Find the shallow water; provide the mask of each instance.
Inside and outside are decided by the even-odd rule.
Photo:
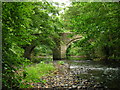
[[[109,65],[109,68],[108,65],[106,65],[100,62],[87,60],[79,60],[81,61],[73,60],[66,60],[66,63],[70,64],[69,65],[70,71],[74,74],[76,75],[79,80],[82,79],[87,79],[89,81],[93,82],[95,84],[100,84],[101,86],[102,87],[103,87],[109,90],[116,89],[116,90],[120,90],[120,67],[114,67]]]

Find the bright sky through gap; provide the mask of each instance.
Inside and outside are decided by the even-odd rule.
[[[65,7],[65,6],[69,6],[70,5],[70,1],[69,0],[50,0],[54,2],[58,2],[59,4],[62,4],[63,3],[66,5],[64,6]],[[62,6],[63,7],[63,6]]]
[[[69,2],[69,0],[51,0],[54,2],[65,3]]]
[[[59,7],[64,8],[65,8],[65,7],[70,5],[70,1],[68,0],[50,0],[53,2],[58,2],[59,3]],[[64,11],[64,9],[59,12],[61,13],[65,12]],[[62,5],[63,2],[65,5]],[[52,4],[56,6],[58,5]]]

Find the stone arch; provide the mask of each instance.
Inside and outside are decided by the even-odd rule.
[[[66,51],[65,55],[67,55],[67,50],[72,43],[80,40],[82,37],[81,35],[74,35],[76,36],[72,36],[74,37],[70,39],[69,40],[66,44],[66,46],[65,53]]]
[[[83,37],[80,35],[74,35],[71,37],[68,36],[74,34],[72,33],[61,33],[61,38],[59,39],[63,42],[62,43],[58,43],[57,47],[59,48],[55,49],[58,51],[55,51],[55,60],[64,59],[66,59],[66,51],[69,46],[70,44],[71,46],[71,43],[76,41],[79,40],[81,40],[79,39]]]
[[[69,40],[66,44],[67,48],[74,42],[79,40],[83,37],[82,36],[76,35],[76,36]]]
[[[34,40],[30,42],[32,43],[30,45],[26,45],[22,47],[24,50],[24,55],[23,56],[28,59],[31,59],[31,56],[32,52],[36,46],[40,45],[38,44],[45,45],[45,43],[46,41],[42,39],[41,40],[41,36],[43,39],[43,35],[45,34],[42,33],[38,33],[40,34],[31,34],[36,36],[40,37]],[[39,44],[39,42],[40,42],[40,43]],[[52,50],[52,49],[51,48],[51,50]]]
[[[24,49],[24,57],[30,60],[31,60],[32,56],[32,51],[38,46],[40,46],[38,44],[34,45],[36,44],[30,44],[32,45],[27,45]],[[52,52],[54,50],[50,48],[49,48]],[[47,44],[46,47],[48,47]],[[43,45],[45,44],[40,44]]]
[[[67,59],[66,58],[66,51],[69,46],[70,45],[72,44],[70,43],[76,42],[74,41],[81,40],[79,39],[83,37],[80,35],[75,35],[72,37],[68,37],[68,35],[74,34],[72,33],[60,33],[60,37],[59,38],[55,38],[56,45],[55,48],[51,49],[53,52],[53,60]],[[36,41],[36,40],[32,42],[31,45],[30,45],[25,46],[24,50],[25,48],[24,57],[30,59],[31,59],[31,55],[32,51],[36,46],[36,42],[35,44]]]
[[[31,54],[33,50],[36,46],[37,45],[32,44],[30,45],[28,45],[24,47],[24,57],[28,59],[31,59]]]

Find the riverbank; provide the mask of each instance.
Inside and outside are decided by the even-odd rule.
[[[33,84],[33,88],[49,88],[64,89],[90,89],[94,90],[92,89],[102,90],[106,88],[107,87],[102,86],[100,83],[92,81],[91,79],[91,81],[87,79],[83,79],[78,76],[77,77],[77,72],[81,70],[79,70],[74,72],[72,68],[71,70],[70,67],[67,63],[63,64],[59,64],[56,62],[54,62],[54,66],[56,67],[56,71],[52,72],[51,73],[50,75],[42,77],[41,80],[45,81],[45,83],[35,83]],[[85,71],[81,72],[84,73],[84,72]]]
[[[70,90],[88,90],[111,90],[115,89],[118,90],[119,88],[119,82],[120,77],[119,68],[108,67],[98,62],[94,62],[89,60],[85,61],[86,60],[76,61],[78,60],[70,61],[72,60],[68,60],[64,61],[54,61],[53,64],[55,68],[55,70],[50,72],[48,75],[41,77],[41,79],[39,79],[43,82],[32,83],[30,84],[35,90],[35,88],[40,89],[55,89],[63,90],[61,89]]]

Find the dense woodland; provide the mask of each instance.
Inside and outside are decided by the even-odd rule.
[[[32,55],[36,56],[43,55],[52,55],[52,50],[56,45],[56,44],[53,39],[59,37],[59,33],[64,32],[74,32],[83,36],[84,38],[74,43],[69,47],[67,51],[67,55],[73,55],[75,56],[84,55],[88,58],[86,59],[95,60],[102,60],[106,62],[114,62],[118,63],[120,60],[120,32],[119,28],[120,23],[119,21],[120,15],[120,11],[119,6],[120,8],[120,3],[118,2],[71,2],[70,6],[64,8],[64,13],[59,13],[62,9],[61,7],[57,7],[58,3],[48,2],[3,2],[2,5],[2,73],[3,71],[2,76],[3,77],[2,81],[3,87],[9,90],[12,88],[18,88],[21,84],[21,80],[25,77],[18,75],[20,74],[16,75],[18,69],[27,65],[31,65],[32,61],[24,57],[25,47],[26,46],[30,45],[34,40],[36,46],[32,52]],[[42,33],[42,35],[38,34]]]

